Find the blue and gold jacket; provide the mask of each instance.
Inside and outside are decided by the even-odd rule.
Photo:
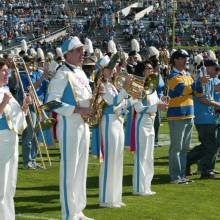
[[[168,120],[180,120],[193,118],[194,116],[193,95],[197,96],[198,97],[202,96],[202,86],[199,80],[195,81],[194,80],[191,75],[187,72],[182,72],[184,73],[179,72],[178,70],[174,68],[169,74],[167,83],[168,83],[169,92],[168,94],[170,98],[167,115]]]

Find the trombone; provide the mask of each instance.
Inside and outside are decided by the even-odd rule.
[[[56,120],[52,118],[48,118],[45,112],[39,107],[40,105],[40,101],[38,97],[31,79],[26,65],[24,61],[20,56],[16,55],[12,58],[16,74],[20,83],[21,88],[23,96],[24,97],[25,96],[25,92],[22,80],[21,79],[19,68],[19,64],[23,68],[27,75],[27,78],[30,85],[32,99],[34,110],[36,113],[39,119],[36,123],[37,123],[37,128],[38,128],[42,139],[43,145],[45,148],[46,153],[49,164],[51,167],[51,161],[47,146],[45,140],[42,128],[48,128],[54,125],[55,121]],[[35,142],[36,142],[43,167],[44,168],[46,168],[45,165],[42,155],[39,142],[37,136],[34,126],[32,118],[30,112],[30,110],[28,110],[28,118],[29,118],[34,137]]]

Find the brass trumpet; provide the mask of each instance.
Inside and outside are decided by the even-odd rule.
[[[144,89],[145,82],[144,77],[140,77],[133,75],[132,76],[132,82],[129,88],[126,89],[127,93],[134,98],[139,99],[143,98],[142,97],[142,92]],[[115,87],[119,90],[122,89],[126,78],[128,75],[127,71],[123,68],[122,68],[119,74],[115,77],[114,82]]]
[[[144,90],[145,81],[144,77],[140,77],[135,75],[130,75],[132,78],[132,82],[130,86],[126,90],[128,94],[134,98],[139,99],[143,98],[142,97],[142,94]],[[118,58],[120,61],[122,67],[120,73],[115,77],[114,82],[115,87],[119,90],[123,88],[126,77],[129,75],[126,69],[126,60],[125,55],[123,51],[119,51],[117,54]]]
[[[159,81],[158,79],[158,75],[157,75],[152,72],[150,75],[145,78],[145,80],[143,94],[145,96],[152,94],[157,89]]]

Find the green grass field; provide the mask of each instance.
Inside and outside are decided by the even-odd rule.
[[[168,146],[169,141],[167,125],[165,124],[161,129],[161,143],[165,146],[155,149],[155,174],[152,185],[152,190],[158,192],[154,197],[132,196],[132,180],[133,158],[132,154],[127,150],[125,150],[124,157],[123,201],[127,206],[120,209],[99,208],[98,201],[98,187],[99,161],[91,156],[89,162],[87,185],[87,207],[83,213],[98,220],[195,220],[205,220],[220,219],[219,211],[220,197],[220,181],[216,180],[200,180],[198,176],[193,176],[195,183],[187,185],[173,185],[169,183],[168,168]],[[52,160],[52,167],[45,170],[22,170],[21,157],[20,158],[16,196],[15,200],[17,217],[18,220],[33,219],[60,219],[59,187],[58,183],[59,169],[59,152],[58,148],[51,148],[50,153]],[[196,144],[197,140],[197,135],[194,131],[192,141],[192,146]],[[216,167],[220,169],[219,162]],[[197,168],[194,166],[194,170]]]

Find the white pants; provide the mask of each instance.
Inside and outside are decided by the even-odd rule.
[[[154,122],[154,118],[153,118],[146,114],[137,114],[136,119],[136,150],[134,156],[134,161],[133,182],[133,193],[136,194],[144,194],[151,193],[151,183],[154,173],[154,160],[153,162],[154,154]]]
[[[104,151],[104,160],[100,167],[99,188],[99,193],[100,205],[105,205],[111,207],[115,205],[119,205],[122,201],[122,188],[123,166],[123,160],[124,138],[123,121],[120,121],[113,113],[108,115],[104,115],[102,119],[101,126],[101,130],[103,139]]]
[[[15,150],[11,156],[10,154],[10,158],[5,161],[0,161],[0,220],[15,220],[15,216],[14,201],[13,199],[15,194],[16,188],[17,177],[18,161],[18,137],[16,133],[12,131],[6,130],[1,130],[0,133],[0,148],[3,147],[6,149],[11,147],[12,145]]]
[[[57,128],[58,138],[60,143],[61,149],[60,177],[60,196],[62,212],[62,220],[78,220],[80,212],[86,207],[86,184],[88,161],[89,146],[90,136],[89,128],[88,124],[85,124],[80,115],[75,114],[70,117],[58,117],[58,124]]]

